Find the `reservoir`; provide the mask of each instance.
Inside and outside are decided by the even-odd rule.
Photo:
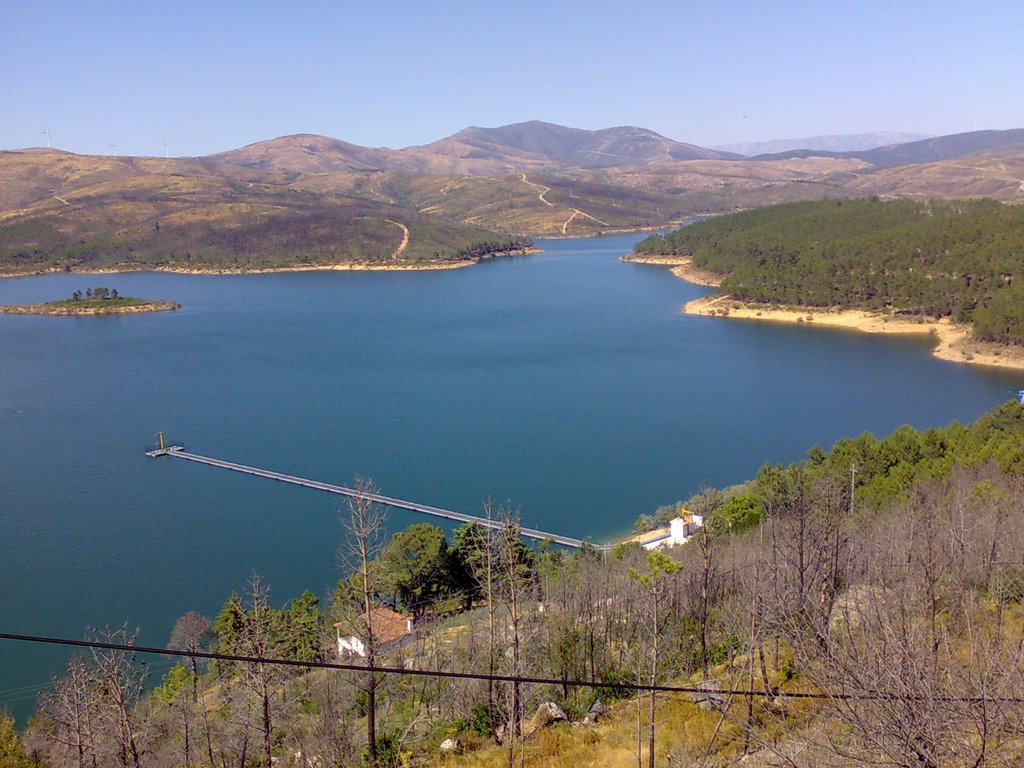
[[[255,569],[268,581],[278,607],[307,588],[325,597],[340,576],[338,497],[183,461],[145,458],[158,430],[197,453],[340,485],[369,476],[385,495],[475,514],[489,497],[520,511],[524,525],[601,543],[624,535],[637,517],[711,486],[741,483],[766,462],[794,462],[812,446],[869,431],[882,436],[905,422],[920,428],[974,419],[1024,387],[1024,374],[937,361],[924,338],[868,335],[823,328],[682,316],[683,304],[710,291],[678,280],[667,268],[621,263],[639,235],[539,242],[542,254],[496,260],[461,270],[422,272],[307,272],[252,275],[68,274],[0,280],[0,304],[49,301],[102,285],[126,295],[180,301],[178,312],[104,317],[0,317],[0,632],[80,637],[91,627],[138,626],[142,644],[165,645],[176,617],[192,609],[212,616]],[[0,703],[22,717],[33,708],[36,694],[67,661],[66,650],[4,641],[0,645]],[[391,530],[431,519],[396,510],[388,517]],[[154,659],[155,676],[170,665]]]

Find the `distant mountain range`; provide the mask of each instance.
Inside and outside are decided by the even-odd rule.
[[[978,131],[931,138],[908,143],[880,147],[860,152],[840,153],[844,157],[858,157],[878,167],[885,167],[936,162],[969,156],[980,155],[1006,154],[1024,151],[1024,129],[998,131],[994,130]]]
[[[625,126],[591,131],[566,127],[540,121],[531,121],[497,128],[469,127],[449,138],[425,147],[441,153],[462,152],[468,147],[469,154],[505,160],[511,152],[529,159],[585,168],[656,164],[672,161],[720,159],[739,159],[738,155],[674,141],[644,128]]]
[[[813,157],[825,157],[863,160],[876,167],[890,167],[943,161],[968,156],[986,154],[1003,154],[1024,151],[1024,129],[998,131],[994,130],[978,131],[930,138],[907,143],[889,145],[861,151],[833,152],[822,150],[795,150],[773,154],[758,155],[750,159],[778,160]]]
[[[670,140],[652,131],[635,127],[619,127],[592,131],[561,126],[540,121],[531,121],[494,128],[469,127],[451,136],[429,144],[401,149],[368,148],[321,136],[297,135],[282,137],[211,156],[212,160],[253,168],[297,171],[307,173],[389,171],[420,173],[460,173],[480,175],[507,172],[510,166],[521,168],[594,168],[634,165],[662,164],[684,160],[741,159],[737,154],[712,150]]]
[[[782,153],[794,150],[807,150],[839,152],[862,151],[890,145],[906,143],[931,138],[927,135],[895,132],[873,132],[869,133],[842,135],[826,135],[797,139],[780,139],[767,141],[716,145],[713,149],[725,152],[735,153],[745,157]]]
[[[363,147],[334,138],[306,134],[281,137],[206,157],[176,158],[89,156],[41,148],[0,152],[0,271],[16,272],[118,265],[245,269],[294,264],[316,265],[392,259],[397,252],[404,261],[450,260],[478,250],[475,245],[516,236],[577,236],[628,229],[664,227],[697,213],[719,213],[789,201],[864,195],[917,198],[983,196],[1014,202],[1024,201],[1024,129],[974,132],[849,151],[806,148],[749,157],[683,143],[634,126],[589,131],[532,121],[494,128],[471,127],[433,143],[399,149]]]
[[[618,127],[591,131],[560,126],[538,120],[492,128],[471,127],[436,142],[402,149],[369,148],[322,136],[301,134],[277,138],[202,158],[206,161],[263,170],[306,173],[371,172],[391,171],[412,173],[490,175],[516,170],[562,171],[569,168],[590,169],[636,166],[671,166],[681,162],[699,160],[781,160],[820,157],[861,160],[879,168],[933,162],[974,154],[1024,151],[1024,129],[1004,131],[979,131],[942,137],[918,138],[911,134],[885,133],[817,137],[799,141],[813,146],[753,154],[705,148],[672,140],[652,131],[635,127]],[[732,146],[751,150],[758,147],[784,146],[789,140]]]

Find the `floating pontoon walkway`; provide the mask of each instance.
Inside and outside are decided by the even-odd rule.
[[[351,488],[298,477],[227,461],[203,456],[185,451],[183,446],[173,445],[146,452],[147,456],[153,457],[168,456],[314,489],[352,498],[365,499],[391,507],[400,508],[465,523],[473,523],[498,530],[503,524],[499,521],[372,493],[364,492]],[[519,531],[522,536],[539,540],[548,540],[567,547],[581,548],[584,541],[521,526]],[[598,550],[604,547],[596,546]]]

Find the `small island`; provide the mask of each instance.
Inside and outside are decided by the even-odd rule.
[[[18,314],[71,316],[129,314],[178,310],[182,305],[173,301],[147,299],[121,296],[117,290],[104,287],[87,289],[84,294],[80,291],[75,291],[70,298],[44,303],[36,304],[0,306],[0,314]]]

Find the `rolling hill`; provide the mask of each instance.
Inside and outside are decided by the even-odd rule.
[[[811,149],[802,149],[776,154],[759,155],[754,159],[769,160],[781,160],[811,156],[853,159],[861,160],[878,168],[883,168],[936,162],[970,156],[1019,153],[1024,151],[1024,128],[1002,131],[988,130],[936,137],[906,143],[892,144],[862,151],[834,152]]]
[[[20,274],[59,269],[157,268],[191,270],[241,270],[348,265],[384,268],[461,262],[482,243],[504,244],[507,240],[481,228],[445,222],[405,207],[357,197],[305,191],[288,185],[277,171],[261,176],[212,174],[202,161],[88,157],[53,151],[0,154],[0,188],[4,189],[5,210],[0,211],[0,273]]]
[[[731,144],[712,147],[718,150],[736,153],[745,157],[749,157],[766,154],[775,154],[797,150],[812,150],[836,152],[864,151],[884,146],[900,144],[927,139],[931,137],[921,134],[912,134],[896,132],[871,132],[871,133],[840,135],[822,135],[813,137],[794,139],[781,139],[766,141]]]
[[[362,147],[327,137],[301,134],[273,139],[209,157],[211,162],[257,169],[310,173],[389,171],[478,175],[501,173],[512,167],[524,169],[599,168],[626,165],[643,165],[688,160],[739,159],[739,155],[711,150],[670,140],[652,131],[634,127],[620,127],[592,131],[565,127],[540,121],[531,121],[494,128],[471,127],[433,143],[398,150]]]
[[[1009,202],[1024,201],[1024,130],[976,132],[855,152],[797,151],[751,159],[677,142],[642,128],[622,127],[591,131],[534,121],[495,128],[469,128],[430,144],[399,149],[369,148],[327,137],[304,134],[287,136],[204,157],[174,158],[86,156],[45,148],[0,152],[0,271],[21,273],[49,269],[119,268],[258,269],[291,266],[446,264],[478,249],[480,243],[500,244],[524,236],[576,236],[629,229],[665,227],[692,214],[720,213],[784,202],[867,195],[910,198],[988,196]]]
[[[737,154],[716,151],[674,141],[647,129],[625,126],[592,131],[565,127],[540,121],[530,121],[496,128],[469,127],[449,138],[419,148],[446,155],[463,154],[473,157],[511,162],[515,160],[546,163],[562,166],[588,168],[639,165],[688,160],[739,159]]]
[[[235,150],[208,156],[206,160],[209,167],[237,166],[263,171],[296,172],[300,173],[359,172],[382,170],[389,167],[389,157],[395,153],[391,150],[366,148],[336,139],[310,134],[297,134],[255,143]]]

